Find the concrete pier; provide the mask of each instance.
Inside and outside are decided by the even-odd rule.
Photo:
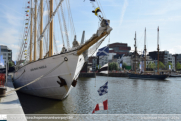
[[[25,117],[25,115],[20,102],[17,94],[16,91],[13,91],[13,92],[3,97],[0,97],[0,114],[5,114],[8,116],[6,117],[10,117],[7,115],[18,114],[22,114],[20,115]],[[7,91],[5,92],[8,92],[12,90],[14,90],[14,85],[13,85],[11,76],[9,75],[7,80],[6,87],[7,87]],[[26,121],[26,119],[22,119],[25,121]]]

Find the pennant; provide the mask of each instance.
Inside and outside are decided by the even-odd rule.
[[[29,12],[29,10],[26,11]]]
[[[108,83],[107,81],[104,85],[99,88],[98,92],[99,96],[101,96],[107,93],[108,93]]]
[[[106,101],[102,101],[104,102],[102,103],[97,104],[95,108],[92,113],[92,114],[96,112],[94,111],[104,110],[108,110],[108,100],[104,100]]]
[[[28,15],[29,14],[25,15],[28,16]]]
[[[25,44],[27,44],[26,42]]]
[[[30,1],[28,1],[28,4],[30,4]]]
[[[27,48],[27,46],[25,46],[23,47]]]
[[[94,2],[96,1],[94,0],[89,0]]]
[[[28,28],[27,26],[26,29]]]
[[[30,6],[27,6],[27,8],[30,8]]]
[[[28,25],[28,23],[25,23],[25,25]]]
[[[24,53],[24,55],[27,55],[27,53]]]
[[[28,20],[30,19],[25,19]]]
[[[27,51],[26,49],[25,52]]]
[[[97,13],[102,11],[100,9],[98,6],[95,10],[96,11],[93,11],[92,10],[93,14],[94,12],[97,17]]]
[[[23,40],[27,41],[27,39],[25,39]]]

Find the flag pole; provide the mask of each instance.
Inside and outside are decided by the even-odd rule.
[[[110,38],[110,34],[109,34],[108,47],[108,52],[107,56],[108,64],[108,69],[107,67],[108,71],[107,77],[107,81],[108,83],[109,71],[109,50]],[[108,119],[108,109],[107,111],[107,121]],[[108,92],[107,94],[107,101],[108,99]],[[109,88],[108,87],[108,89],[109,89]]]

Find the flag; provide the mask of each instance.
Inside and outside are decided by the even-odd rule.
[[[28,23],[25,23],[25,25],[28,25]]]
[[[28,15],[29,14],[25,15],[28,16]]]
[[[106,101],[102,101],[104,102],[102,103],[97,104],[95,108],[92,113],[95,113],[95,111],[102,110],[108,110],[108,100],[104,100]]]
[[[14,61],[14,62],[16,66],[16,61]]]
[[[28,1],[28,4],[30,4],[30,1]]]
[[[95,10],[96,11],[93,11],[92,10],[93,14],[94,12],[97,17],[97,13],[102,11],[100,9],[98,6]]]
[[[27,6],[27,8],[30,8],[30,6]]]
[[[91,0],[89,1],[94,1],[95,3],[95,0]]]
[[[108,93],[108,84],[107,86],[108,82],[107,82],[102,86],[100,87],[98,91],[100,97],[101,96],[105,94]]]

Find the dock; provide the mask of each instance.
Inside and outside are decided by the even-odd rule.
[[[0,114],[3,115],[3,114],[7,116],[8,120],[8,121],[12,119],[9,119],[9,116],[11,116],[15,114],[17,115],[17,114],[22,116],[24,117],[23,121],[28,121],[25,119],[25,115],[23,109],[19,100],[19,98],[16,92],[17,91],[13,91],[12,93],[5,95],[7,96],[1,97],[0,98]],[[13,84],[11,75],[8,75],[7,80],[7,84],[6,82],[7,91],[5,92],[8,92],[15,89]],[[16,121],[16,119],[13,119],[13,121]]]

